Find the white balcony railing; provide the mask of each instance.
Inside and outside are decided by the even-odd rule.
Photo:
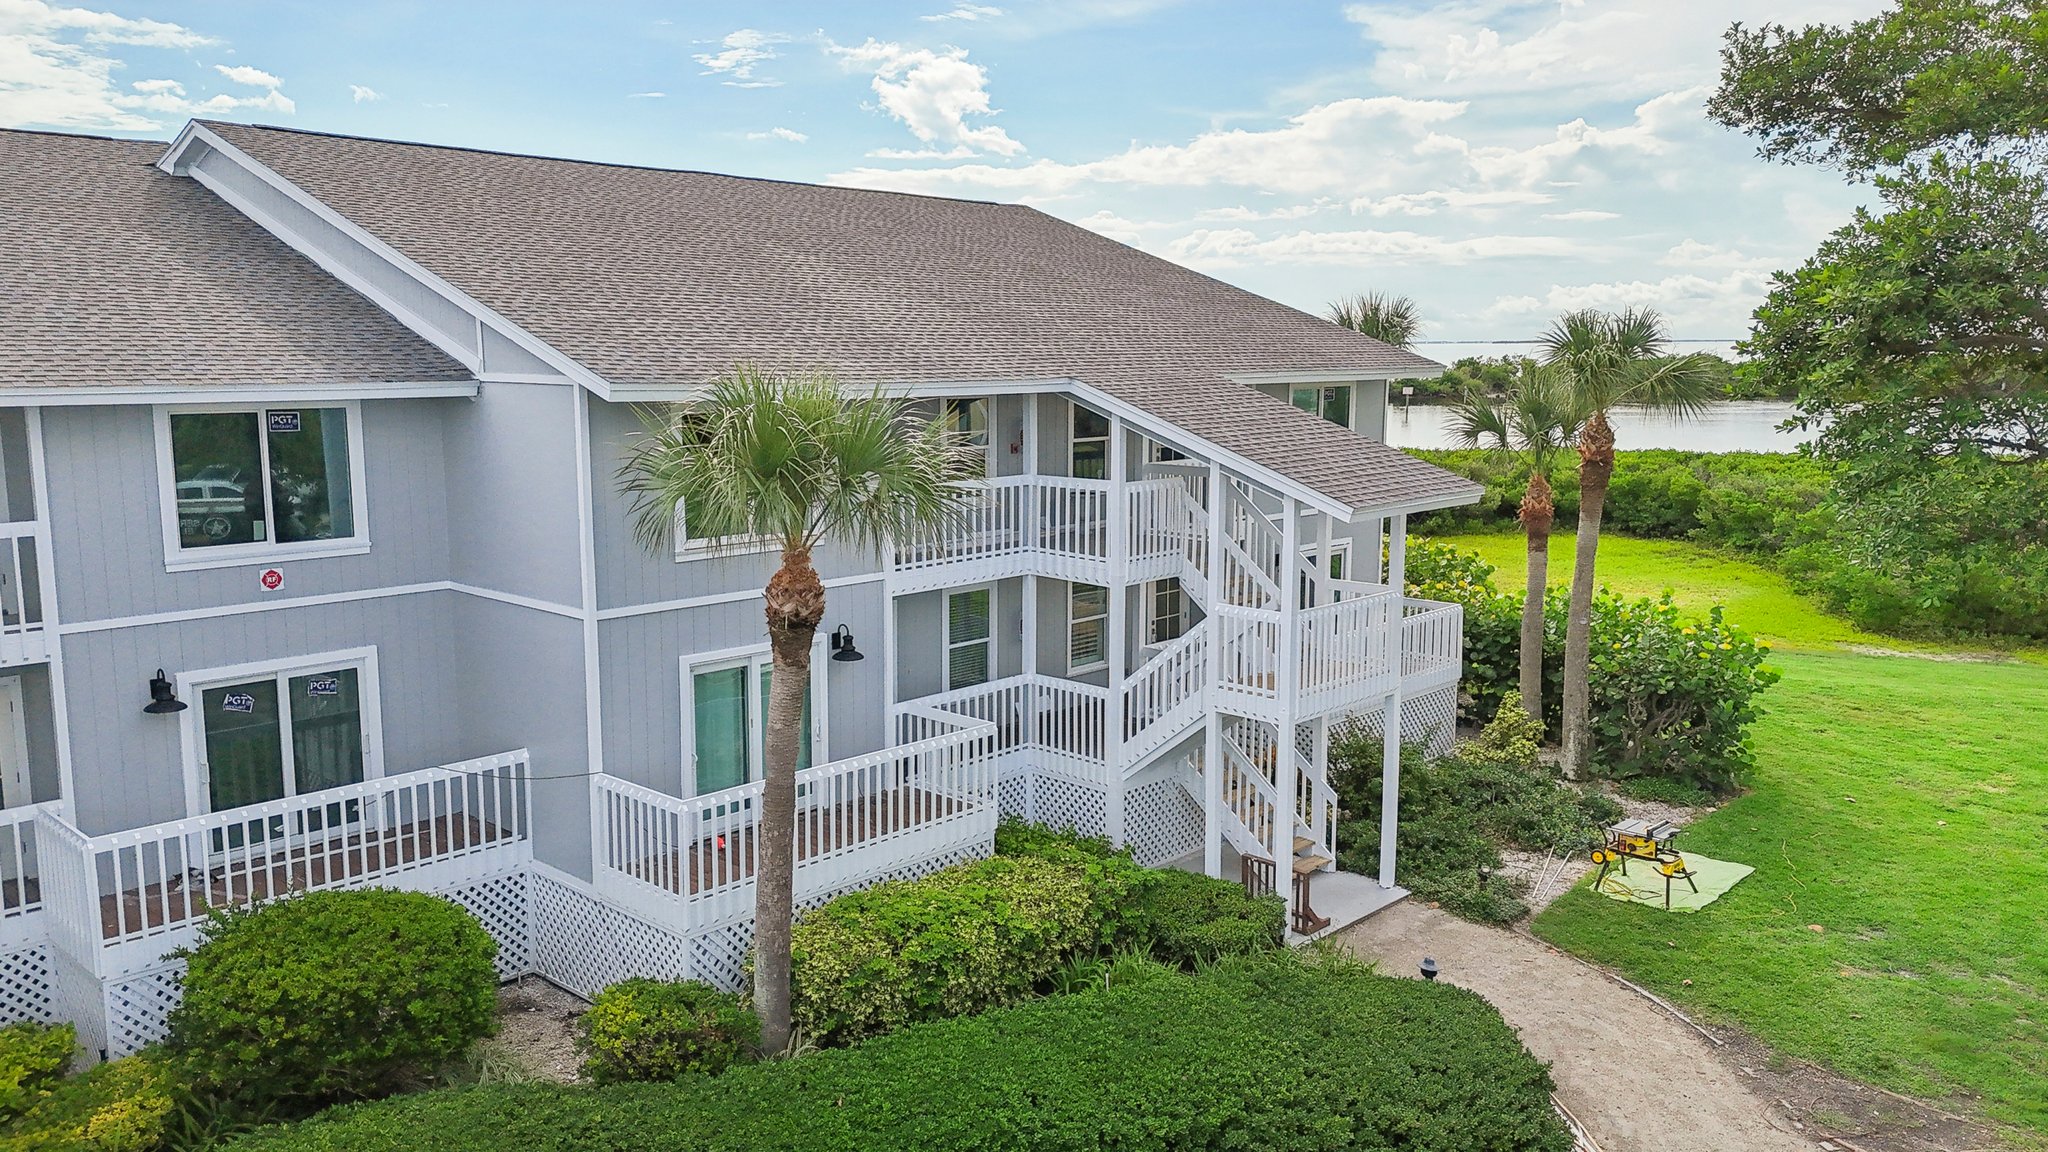
[[[1334,596],[1330,601],[1298,612],[1299,650],[1297,689],[1304,710],[1315,712],[1360,702],[1368,695],[1386,687],[1394,673],[1391,655],[1390,621],[1399,596],[1394,590],[1380,586],[1333,580],[1324,585]]]
[[[1419,691],[1457,681],[1462,673],[1462,606],[1457,604],[1409,598],[1403,601],[1401,640],[1402,674],[1408,691]]]
[[[1112,488],[1106,481],[1037,476],[999,478],[977,486],[971,501],[953,523],[930,535],[896,545],[893,557],[895,570],[905,572],[963,563],[1013,561],[1038,553],[1055,560],[1093,564],[1106,563],[1109,555],[1109,504]]]
[[[936,734],[877,752],[808,769],[797,775],[796,895],[802,901],[987,842],[996,822],[993,726],[966,718],[926,717]],[[739,922],[752,916],[759,845],[760,781],[692,798],[679,798],[602,774],[594,779],[597,836],[594,879],[600,893],[659,923],[684,931]]]
[[[90,838],[46,805],[36,818],[34,847],[42,897],[53,940],[100,975],[150,962],[191,939],[191,929],[213,909],[303,891],[364,886],[445,887],[457,871],[482,874],[516,867],[531,855],[527,752],[522,750]]]
[[[62,800],[0,810],[0,921],[28,916],[43,909],[43,898],[37,850],[37,822],[45,811],[60,820],[66,810]]]
[[[0,667],[47,661],[49,652],[45,628],[45,609],[43,588],[45,555],[40,546],[42,526],[40,522],[0,523]]]

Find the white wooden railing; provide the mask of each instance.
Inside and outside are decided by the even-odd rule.
[[[59,800],[0,810],[0,919],[23,917],[41,910],[44,902],[37,856],[37,828],[40,817],[46,812],[61,820],[65,812],[65,803]]]
[[[1222,781],[1225,807],[1235,820],[1234,828],[1226,821],[1226,832],[1242,855],[1270,856],[1274,821],[1279,808],[1277,790],[1268,774],[1272,755],[1272,734],[1266,725],[1253,721],[1235,720],[1224,724],[1222,744],[1225,767]]]
[[[904,702],[896,707],[898,741],[908,743],[931,735],[932,713],[942,713],[994,725],[994,752],[1001,767],[1054,772],[1091,783],[1106,784],[1107,688],[1038,674],[1014,677]]]
[[[1163,647],[1122,682],[1124,745],[1121,761],[1127,773],[1142,766],[1146,756],[1169,741],[1207,708],[1211,676],[1210,651],[1211,619],[1206,618]]]
[[[147,951],[149,960],[190,938],[188,930],[215,908],[312,890],[376,885],[410,887],[414,875],[433,870],[436,887],[467,862],[492,872],[530,855],[529,759],[522,750],[125,831],[87,837],[56,812],[41,812],[36,823],[36,857],[52,936],[101,973],[109,969],[100,957],[112,949]]]
[[[1317,711],[1359,700],[1394,673],[1389,651],[1391,616],[1399,597],[1392,589],[1331,579],[1323,585],[1336,595],[1331,601],[1298,612],[1299,639],[1297,689],[1306,710]]]
[[[1401,652],[1403,677],[1449,677],[1454,680],[1462,673],[1462,605],[1412,598],[1403,600]]]
[[[987,840],[995,826],[994,724],[929,712],[918,719],[936,735],[799,772],[795,836],[797,899],[833,891]],[[595,882],[599,892],[671,927],[689,929],[743,921],[754,913],[754,877],[759,859],[760,781],[692,798],[677,798],[611,776],[594,777],[596,820]]]
[[[38,662],[48,659],[43,588],[45,555],[40,546],[42,524],[38,522],[0,523],[0,666]]]
[[[902,573],[938,566],[1007,559],[1034,552],[1073,562],[1106,563],[1110,552],[1109,507],[1113,487],[1106,481],[1031,475],[996,479],[978,485],[974,498],[955,520],[929,535],[896,544],[893,555],[894,568]]]
[[[1226,691],[1262,700],[1277,700],[1280,650],[1280,612],[1226,605],[1215,606],[1210,618],[1215,622],[1219,686]]]

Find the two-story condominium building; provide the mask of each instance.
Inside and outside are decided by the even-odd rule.
[[[476,912],[501,943],[500,964],[586,993],[631,973],[737,983],[751,933],[753,848],[768,656],[759,592],[778,558],[743,541],[679,540],[658,556],[636,543],[615,474],[642,404],[690,404],[735,363],[833,372],[852,389],[899,392],[973,441],[986,471],[968,521],[935,537],[819,556],[830,602],[812,675],[796,876],[800,903],[987,853],[999,812],[1110,835],[1142,858],[1275,886],[1303,935],[1397,897],[1390,833],[1375,877],[1336,874],[1330,734],[1351,725],[1397,741],[1448,739],[1461,655],[1458,610],[1401,596],[1406,517],[1477,498],[1477,487],[1381,444],[1387,380],[1437,372],[1431,363],[1022,207],[193,122],[171,143],[0,132],[0,784],[0,1016],[75,1019],[93,1046],[118,1055],[160,1036],[187,945],[209,906],[312,888],[389,884],[442,892]]]

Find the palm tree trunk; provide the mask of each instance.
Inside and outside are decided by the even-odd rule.
[[[1527,566],[1524,603],[1521,622],[1519,662],[1519,689],[1523,710],[1539,724],[1544,723],[1543,670],[1545,635],[1545,604],[1549,539],[1554,520],[1554,507],[1551,489],[1539,465],[1532,473],[1519,509],[1519,518],[1526,534]]]
[[[756,876],[754,999],[761,1026],[761,1051],[768,1056],[787,1051],[791,1036],[791,944],[795,863],[795,776],[801,745],[804,696],[809,680],[812,643],[825,606],[825,589],[811,562],[809,546],[797,543],[785,546],[782,563],[766,587],[765,599],[772,663],[765,736],[765,776],[759,811]]]
[[[1591,755],[1589,671],[1590,663],[1590,615],[1596,577],[1597,549],[1605,499],[1614,467],[1614,437],[1604,411],[1598,411],[1587,421],[1580,435],[1580,503],[1573,578],[1567,626],[1563,683],[1563,758],[1567,772],[1581,778],[1590,766]]]

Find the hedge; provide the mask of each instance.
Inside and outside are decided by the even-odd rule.
[[[176,1071],[153,1051],[105,1063],[45,1086],[25,1112],[0,1125],[0,1147],[11,1152],[155,1152],[167,1142],[179,1104]]]
[[[745,999],[698,982],[632,978],[603,989],[579,1021],[578,1048],[587,1055],[582,1073],[594,1083],[673,1080],[691,1073],[716,1074],[733,1064],[750,1058],[759,1042],[759,1023]]]
[[[1356,964],[1279,954],[1220,963],[1195,976],[1175,973],[953,1020],[917,1025],[852,1048],[733,1068],[721,1076],[671,1084],[580,1088],[534,1085],[444,1091],[343,1108],[295,1128],[259,1133],[232,1146],[242,1152],[403,1152],[426,1146],[447,1152],[561,1152],[594,1148],[617,1152],[850,1152],[865,1149],[997,1152],[1032,1150],[1281,1148],[1314,1152],[1567,1152],[1571,1141],[1550,1107],[1551,1079],[1488,1003],[1459,987],[1378,976]]]

